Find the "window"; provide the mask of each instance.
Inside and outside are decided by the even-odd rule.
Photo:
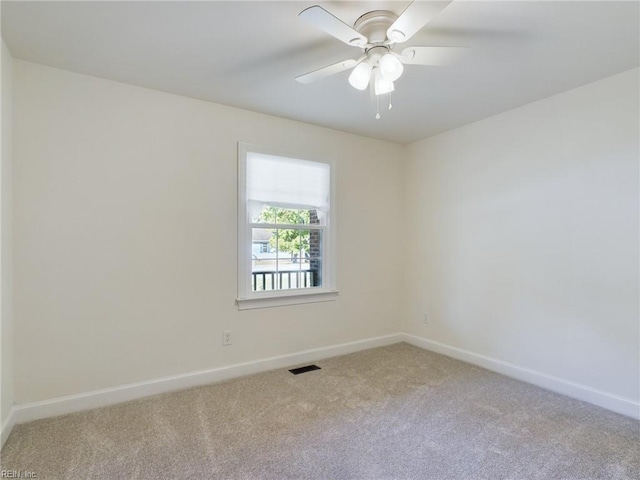
[[[334,183],[335,169],[331,162],[294,156],[239,142],[238,155],[239,174],[238,227],[238,305],[240,309],[258,308],[333,300],[337,294],[335,287],[335,229],[332,224],[335,213]]]

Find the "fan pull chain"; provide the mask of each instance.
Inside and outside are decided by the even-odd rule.
[[[376,120],[378,120],[380,119],[379,106],[379,97],[380,96],[376,95],[376,117],[375,115]]]
[[[391,93],[389,93],[389,99],[388,106],[388,110],[391,110],[393,106],[392,103],[391,97]]]

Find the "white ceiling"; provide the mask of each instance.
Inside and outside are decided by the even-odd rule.
[[[456,0],[406,45],[472,46],[469,56],[454,67],[407,66],[393,96],[394,110],[382,112],[382,118],[375,121],[375,102],[368,92],[357,91],[347,84],[348,71],[310,85],[297,84],[294,77],[323,66],[360,55],[360,51],[322,33],[296,16],[302,9],[317,3],[351,25],[364,12],[384,8],[400,14],[409,2],[306,1],[124,2],[2,2],[2,38],[16,58],[114,80],[406,144],[635,67],[639,64],[640,10],[638,1],[614,2],[573,1],[493,2]]]

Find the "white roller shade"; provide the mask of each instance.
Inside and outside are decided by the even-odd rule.
[[[330,187],[330,168],[329,164],[270,155],[252,152],[247,152],[247,200],[252,210],[265,204],[284,208],[301,209],[315,209],[326,213],[329,209]]]

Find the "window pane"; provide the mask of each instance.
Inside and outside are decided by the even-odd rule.
[[[277,257],[276,244],[276,230],[255,228],[252,231],[252,291],[273,290],[275,285],[275,277],[270,273],[276,270]]]
[[[302,288],[309,288],[322,286],[322,230],[290,229],[267,229],[253,228],[252,235],[252,291],[283,290]],[[268,248],[269,252],[262,252],[264,248]]]
[[[288,224],[293,225],[302,225],[309,224],[324,225],[324,220],[325,216],[320,213],[315,209],[300,209],[282,208],[264,204],[252,211],[252,223]]]
[[[302,210],[292,209],[279,208],[277,211],[277,224],[309,224],[309,210]]]

